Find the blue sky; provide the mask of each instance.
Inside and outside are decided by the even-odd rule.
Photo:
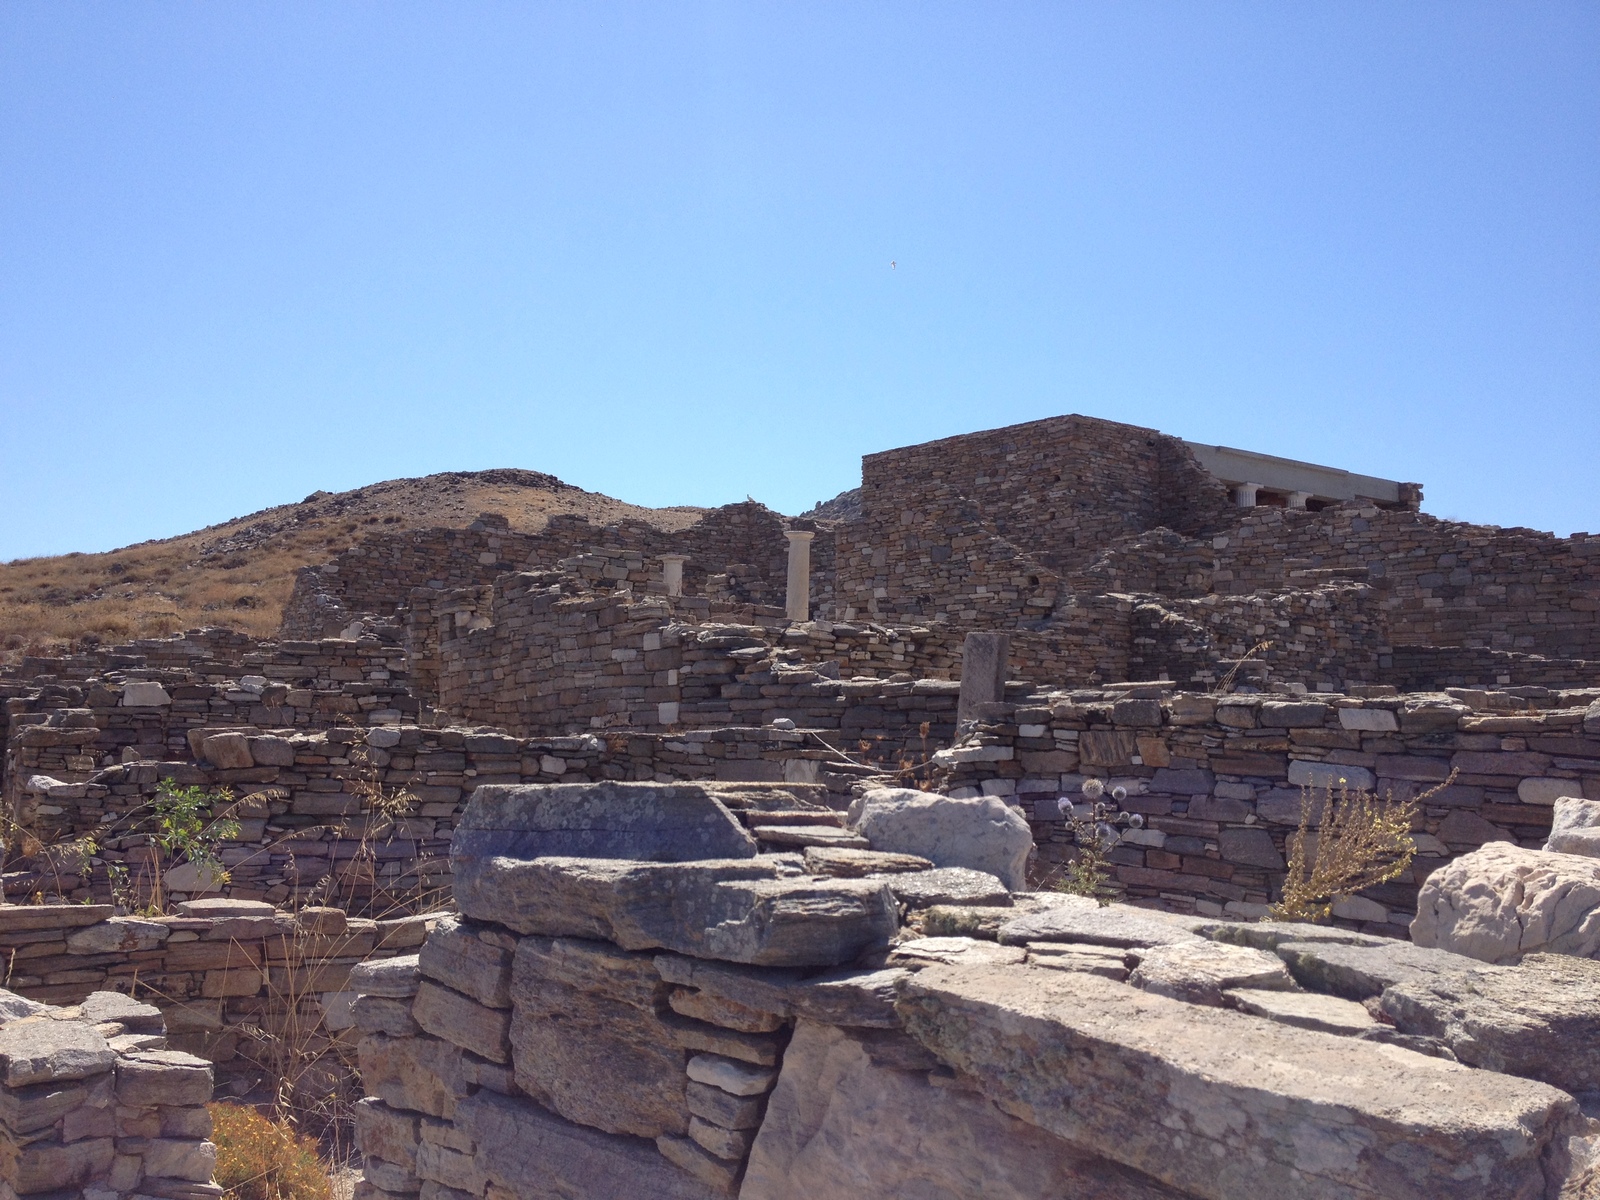
[[[1600,7],[1590,3],[579,3],[8,3],[0,7],[0,559],[163,537],[311,493],[443,470],[522,466],[642,504],[721,504],[750,495],[790,513],[856,484],[863,452],[1073,411],[1184,435],[1426,484],[1426,511],[1482,522],[1600,532]]]

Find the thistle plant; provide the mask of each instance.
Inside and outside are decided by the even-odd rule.
[[[1143,828],[1144,820],[1142,814],[1125,812],[1121,807],[1128,794],[1121,785],[1110,788],[1110,805],[1105,800],[1107,790],[1102,780],[1091,778],[1085,780],[1080,789],[1085,802],[1080,808],[1067,797],[1058,799],[1058,809],[1072,832],[1077,852],[1052,890],[1093,899],[1103,906],[1109,904],[1118,891],[1110,882],[1109,852],[1122,837],[1122,828]]]

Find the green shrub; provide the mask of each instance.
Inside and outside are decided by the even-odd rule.
[[[221,1103],[208,1105],[213,1121],[212,1139],[217,1148],[216,1182],[225,1189],[228,1200],[331,1200],[332,1190],[328,1172],[318,1153],[315,1141],[297,1134],[288,1124],[269,1120],[251,1107]]]

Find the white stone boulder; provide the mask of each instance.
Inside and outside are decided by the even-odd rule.
[[[1522,848],[1507,842],[1493,842],[1444,866],[1429,876],[1418,896],[1418,912],[1410,928],[1416,945],[1443,949],[1490,963],[1514,963],[1526,954],[1538,951],[1600,958],[1600,859]]]
[[[920,855],[940,867],[965,867],[998,877],[1013,892],[1026,888],[1025,867],[1033,839],[1026,820],[997,797],[957,798],[905,788],[884,788],[868,791],[850,807],[849,825],[869,841],[873,850]]]
[[[1552,831],[1544,847],[1546,851],[1600,858],[1600,802],[1565,795],[1554,802]]]
[[[121,705],[125,707],[150,707],[167,706],[172,703],[171,697],[160,683],[155,681],[128,681],[122,688]]]

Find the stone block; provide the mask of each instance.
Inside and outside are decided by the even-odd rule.
[[[1337,997],[1309,992],[1240,988],[1224,992],[1225,1002],[1245,1013],[1301,1028],[1331,1033],[1358,1036],[1374,1028],[1378,1024],[1364,1005]]]
[[[130,681],[123,685],[121,697],[121,707],[149,707],[170,706],[172,702],[171,696],[159,682],[151,681]]]
[[[1342,707],[1338,709],[1340,725],[1343,729],[1364,732],[1396,732],[1399,728],[1397,719],[1394,712],[1386,709]]]
[[[448,1119],[454,1115],[458,1100],[469,1090],[463,1076],[463,1052],[458,1046],[437,1038],[425,1036],[397,1038],[375,1033],[360,1040],[358,1050],[360,1077],[366,1090],[393,1108],[410,1110]]]
[[[412,1017],[423,1030],[493,1062],[505,1064],[510,1061],[510,1012],[505,1009],[490,1008],[431,979],[423,979],[412,1003]]]
[[[1256,828],[1223,828],[1218,835],[1219,852],[1223,861],[1277,871],[1285,869],[1285,861],[1267,830]]]
[[[1129,953],[1138,958],[1138,964],[1128,977],[1127,983],[1153,993],[1195,1004],[1222,1006],[1225,991],[1236,988],[1290,991],[1295,985],[1283,963],[1276,955],[1262,950],[1210,941],[1195,940],[1151,947]]]
[[[1578,798],[1564,797],[1554,801],[1552,828],[1544,847],[1546,851],[1600,859],[1600,802]]]
[[[1025,868],[1033,840],[1026,819],[995,796],[961,799],[904,788],[882,788],[869,791],[851,806],[849,824],[870,841],[874,850],[917,855],[931,860],[937,867],[966,867],[996,876],[1011,891],[1021,890],[1026,887]]]
[[[365,996],[373,996],[397,999],[406,999],[416,994],[421,977],[419,954],[367,961],[356,965],[350,972],[349,989]]]
[[[471,997],[479,1003],[494,1008],[510,1008],[511,954],[509,950],[480,940],[475,929],[458,918],[446,916],[437,923],[419,953],[419,964],[421,973]]]
[[[198,1105],[208,1103],[212,1098],[213,1068],[208,1060],[177,1051],[148,1051],[121,1056],[116,1065],[116,1092],[118,1103],[134,1107]]]
[[[211,765],[220,769],[247,769],[256,766],[250,750],[250,739],[242,733],[219,733],[204,738],[202,745],[202,754]]]
[[[1553,1088],[1366,1041],[1299,1029],[1219,1008],[1205,1008],[1146,993],[1088,974],[1009,968],[939,967],[927,968],[907,982],[899,1007],[908,1032],[1010,1113],[1086,1152],[1099,1153],[1202,1200],[1331,1200],[1361,1195],[1430,1200],[1497,1200],[1544,1195],[1547,1160],[1554,1167],[1577,1123],[1575,1101]]]
[[[1513,963],[1525,954],[1542,951],[1592,958],[1600,957],[1600,859],[1526,849],[1506,842],[1492,842],[1439,868],[1427,878],[1418,896],[1418,910],[1410,931],[1417,946],[1435,947],[1489,963]]]
[[[8,1192],[25,1196],[36,1193],[50,1193],[52,1197],[63,1197],[89,1181],[105,1177],[110,1170],[115,1156],[114,1142],[109,1136],[65,1144],[37,1141],[18,1147],[6,1156],[0,1181],[0,1193]]]
[[[807,847],[804,852],[804,867],[807,874],[846,878],[929,870],[934,866],[931,860],[915,855],[836,847]]]
[[[1351,790],[1372,790],[1376,785],[1376,778],[1372,771],[1362,767],[1340,764],[1322,763],[1296,759],[1288,763],[1288,782],[1295,787],[1329,788],[1337,792],[1342,786]]]
[[[667,999],[671,1009],[681,1015],[729,1029],[755,1033],[770,1032],[781,1028],[784,1022],[782,1017],[711,994],[692,989],[674,988]]]
[[[702,1183],[720,1193],[732,1194],[738,1178],[740,1163],[731,1162],[708,1151],[696,1141],[686,1137],[674,1135],[661,1135],[655,1141],[662,1156]]]
[[[888,885],[895,898],[910,909],[921,909],[937,904],[955,904],[1009,907],[1012,902],[1010,892],[1000,880],[991,874],[966,868],[955,867],[916,872],[898,873],[887,876]]]
[[[693,1116],[725,1129],[736,1130],[754,1130],[760,1125],[765,1103],[765,1093],[752,1096],[737,1096],[717,1087],[691,1080],[687,1085],[685,1096],[689,1111]]]
[[[1395,940],[1381,940],[1375,945],[1357,945],[1328,942],[1281,942],[1273,948],[1301,987],[1359,1002],[1378,995],[1386,988],[1405,981],[1430,978],[1481,965],[1464,956]]]
[[[1165,794],[1196,796],[1207,796],[1212,790],[1215,783],[1214,776],[1209,770],[1162,768],[1156,771],[1149,784],[1150,791]]]
[[[1035,942],[1069,942],[1130,948],[1199,940],[1192,928],[1205,924],[1202,920],[1120,905],[1103,906],[1084,897],[1063,896],[1049,908],[1005,922],[999,927],[998,940],[1004,944],[1019,945]]]
[[[1328,706],[1320,703],[1304,702],[1264,701],[1259,705],[1258,716],[1259,724],[1263,727],[1295,728],[1323,726],[1329,712]]]
[[[420,1029],[411,1013],[411,1005],[409,1001],[376,996],[358,996],[352,1001],[350,1011],[357,1029],[364,1033],[382,1033],[397,1037],[414,1035]]]
[[[769,1090],[778,1072],[774,1070],[711,1054],[700,1054],[688,1059],[687,1074],[689,1079],[707,1086],[717,1088],[732,1095],[745,1097],[758,1096]]]
[[[89,1026],[75,1022],[36,1018],[31,1020],[13,1021],[0,1028],[0,1084],[15,1089],[34,1084],[84,1079],[110,1070],[116,1057],[104,1038]]]
[[[123,953],[153,949],[165,942],[171,930],[164,923],[128,917],[114,917],[102,923],[81,928],[68,935],[66,945],[68,954]]]

